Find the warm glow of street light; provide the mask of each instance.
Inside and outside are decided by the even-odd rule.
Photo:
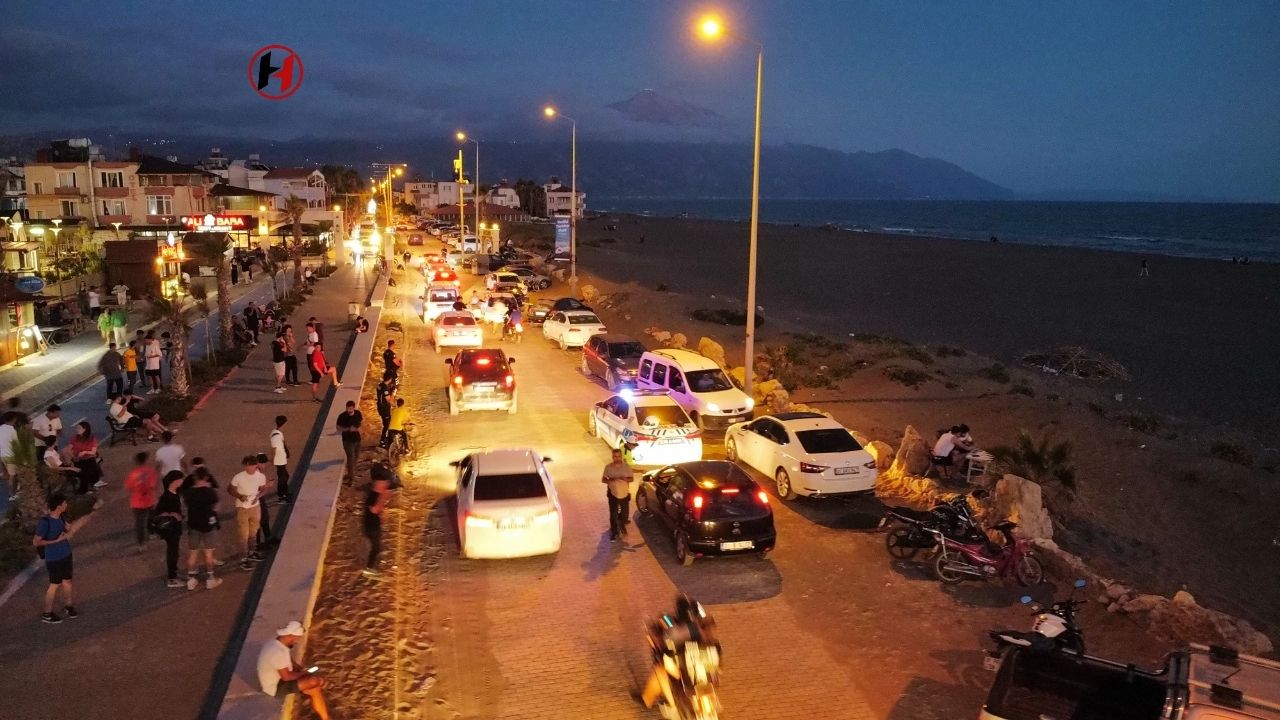
[[[455,134],[456,139],[461,142],[466,140],[466,134],[460,131]]]
[[[395,175],[398,176],[402,176],[403,174],[403,168],[396,168],[395,171]]]
[[[546,106],[544,109],[544,115],[549,118],[555,117],[558,114],[555,108],[551,106]]]
[[[336,212],[340,212],[341,210],[340,206],[335,204],[333,207],[333,211]]]
[[[719,18],[712,16],[706,16],[698,24],[698,31],[705,39],[717,39],[723,34],[724,30],[723,26]]]

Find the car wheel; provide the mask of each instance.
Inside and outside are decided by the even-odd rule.
[[[636,511],[642,516],[648,516],[652,513],[647,496],[643,489],[638,489],[636,495]]]
[[[512,398],[510,404],[508,408],[508,414],[513,415],[517,414],[517,404],[518,400],[517,395],[513,392]]]
[[[606,371],[605,379],[606,385],[610,391],[616,391],[619,385],[615,372],[611,369]]]
[[[691,566],[695,558],[689,548],[688,543],[687,534],[680,530],[676,530],[674,535],[676,559],[685,567]]]
[[[584,376],[589,377],[592,375],[585,353],[584,353],[581,359],[581,372]]]
[[[558,340],[559,346],[562,351],[567,350],[568,348],[567,342],[563,334]]]
[[[727,439],[725,442],[725,449],[726,459],[731,462],[736,462],[738,458],[736,451],[736,442],[732,439]]]
[[[791,481],[788,472],[783,468],[778,468],[775,475],[775,479],[777,494],[780,499],[787,500],[795,499],[796,495],[792,487]]]
[[[452,390],[446,390],[448,402],[449,415],[458,415],[460,412],[460,408]]]

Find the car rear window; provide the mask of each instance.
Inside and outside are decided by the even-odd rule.
[[[474,498],[477,501],[510,500],[547,497],[546,488],[540,476],[536,473],[521,473],[517,474],[482,475],[475,479]]]
[[[643,426],[658,426],[683,425],[692,422],[684,411],[679,405],[639,406],[635,408],[638,422]]]
[[[576,315],[568,315],[567,317],[569,324],[579,325],[584,324],[600,324],[600,320],[593,314]]]
[[[461,326],[459,325],[471,326],[477,324],[474,318],[470,316],[459,315],[457,316],[447,316],[443,318],[443,325],[447,327],[450,326]]]
[[[756,498],[757,486],[751,485],[727,485],[710,491],[700,491],[706,494],[707,500],[702,510],[701,517],[705,520],[711,520],[742,517],[755,517],[768,513],[767,507]]]
[[[796,434],[802,447],[807,453],[831,453],[854,452],[861,450],[861,446],[848,431],[841,428],[825,428],[813,430],[799,431]]]
[[[438,290],[430,292],[430,301],[435,302],[442,302],[456,300],[458,296],[456,292],[451,290]]]

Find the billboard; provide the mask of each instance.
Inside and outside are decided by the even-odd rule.
[[[570,252],[570,217],[557,217],[555,220],[556,233],[555,231],[555,255],[560,256],[569,256]]]

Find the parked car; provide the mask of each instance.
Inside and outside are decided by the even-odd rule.
[[[483,344],[483,330],[470,313],[457,311],[450,311],[441,314],[436,318],[432,333],[434,348],[439,355],[444,347],[459,347],[480,348]]]
[[[588,434],[599,438],[611,448],[630,447],[632,463],[638,465],[662,465],[701,460],[703,451],[701,433],[682,408],[664,392],[635,392],[624,388],[622,392],[594,405],[588,417]]]
[[[471,454],[452,464],[456,471],[456,519],[460,543],[460,554],[465,558],[488,559],[514,558],[556,553],[560,549],[563,529],[560,505],[554,483],[544,464],[551,461],[530,449],[500,449]]]
[[[552,309],[555,311],[581,310],[592,311],[592,308],[582,301],[571,297],[563,297],[552,302]]]
[[[589,338],[583,349],[581,368],[583,375],[600,377],[611,391],[615,391],[622,386],[635,384],[640,360],[646,350],[643,344],[629,337],[619,336],[596,335]]]
[[[476,236],[469,233],[461,237],[460,244],[460,249],[465,253],[479,253],[479,244]]]
[[[471,255],[469,255],[457,250],[451,250],[445,256],[445,261],[450,267],[456,269],[461,267],[467,263]]]
[[[416,232],[409,235],[407,242],[408,246],[422,246],[424,243],[424,238],[422,234]]]
[[[550,278],[545,277],[534,272],[530,267],[508,264],[500,268],[499,272],[507,272],[516,275],[530,290],[537,291],[543,290],[550,287],[552,282]]]
[[[709,358],[693,351],[680,349],[663,349],[646,352],[641,359],[635,386],[640,389],[670,390],[671,397],[679,403],[702,428],[719,427],[748,420],[752,417],[754,401],[733,383],[721,367]]]
[[[517,390],[513,368],[514,358],[507,358],[501,349],[465,349],[445,362],[449,368],[446,392],[450,415],[456,415],[465,410],[505,410],[510,414],[517,413]]]
[[[439,283],[429,285],[423,297],[423,319],[427,322],[433,322],[443,313],[454,311],[454,304],[461,299],[457,287],[450,283]]]
[[[539,300],[527,304],[523,316],[526,323],[533,324],[543,324],[553,311],[551,301]]]
[[[528,289],[517,274],[509,272],[492,272],[485,276],[485,287],[491,291],[506,291],[524,295],[528,295]]]
[[[478,321],[489,324],[500,325],[504,322],[507,309],[513,306],[516,301],[515,297],[512,293],[503,291],[486,292],[479,306],[480,307],[471,309]]]
[[[643,475],[636,496],[636,507],[641,516],[655,516],[671,531],[677,560],[687,567],[699,556],[757,553],[762,557],[774,548],[776,539],[772,510],[766,493],[738,466],[728,461],[703,461],[669,465]]]
[[[856,440],[847,428],[824,415],[810,412],[791,412],[764,416],[727,428],[724,441],[727,459],[739,462],[775,479],[778,498],[791,499],[799,495],[822,497],[870,492],[874,489],[877,473],[875,458]]]
[[[607,333],[607,329],[602,322],[593,312],[584,310],[554,311],[543,323],[543,334],[545,338],[557,343],[562,350],[572,347],[582,347],[592,335]]]

